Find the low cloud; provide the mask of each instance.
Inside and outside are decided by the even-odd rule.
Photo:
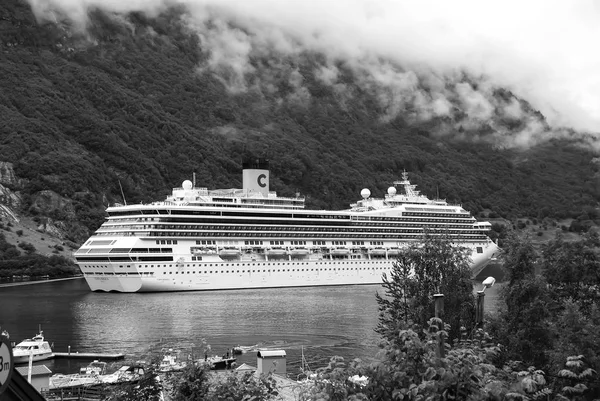
[[[561,135],[564,127],[595,133],[600,133],[600,53],[595,51],[595,43],[600,34],[600,4],[593,0],[547,0],[482,2],[477,0],[423,0],[419,1],[383,0],[376,2],[365,0],[285,0],[29,0],[38,18],[57,20],[57,14],[66,15],[84,28],[89,10],[99,8],[119,15],[138,10],[154,16],[173,4],[189,9],[188,24],[200,35],[202,46],[210,52],[208,63],[199,68],[213,72],[232,93],[242,92],[256,84],[247,80],[256,71],[250,62],[253,56],[274,53],[282,57],[294,57],[306,51],[321,52],[327,59],[315,72],[316,79],[332,88],[342,103],[353,95],[339,80],[338,62],[352,70],[359,79],[359,85],[374,90],[383,110],[382,120],[390,120],[405,112],[419,120],[465,113],[469,124],[485,123],[495,114],[511,119],[529,119],[520,131],[512,133],[514,144],[531,144],[547,136]],[[542,112],[550,127],[526,114],[516,97],[501,102],[493,97],[493,88],[504,88]],[[294,90],[289,98],[304,105],[310,101],[310,94],[304,87],[304,80],[292,74],[289,83]],[[461,78],[466,71],[476,82],[465,83]],[[265,76],[260,82],[268,86],[268,80]]]

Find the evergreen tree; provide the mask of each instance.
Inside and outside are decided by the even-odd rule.
[[[433,295],[439,293],[444,295],[444,322],[450,325],[450,339],[459,338],[461,326],[472,328],[474,324],[474,311],[475,303],[472,284],[470,277],[469,256],[464,248],[454,246],[448,237],[426,233],[422,241],[409,246],[394,263],[389,278],[385,273],[383,277],[384,296],[376,294],[380,315],[377,332],[389,340],[396,338],[400,328],[411,322],[421,327],[426,327],[428,321],[434,314]]]
[[[600,297],[600,258],[598,251],[600,247],[600,239],[597,233],[592,233],[577,241],[565,241],[563,237],[559,235],[552,241],[548,242],[543,248],[541,263],[543,267],[543,272],[553,294],[554,309],[562,310],[563,300],[570,299],[577,303],[583,316],[589,316],[593,306],[598,304]]]
[[[547,360],[546,351],[552,347],[552,335],[549,322],[550,314],[548,307],[550,301],[548,288],[543,276],[536,274],[537,266],[537,255],[530,239],[517,238],[514,234],[508,240],[505,257],[505,267],[508,277],[508,283],[501,293],[501,297],[506,305],[506,310],[491,330],[493,335],[504,345],[507,352],[505,356],[509,359],[520,360],[538,367],[546,366]]]

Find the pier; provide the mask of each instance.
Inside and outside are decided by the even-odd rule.
[[[103,360],[119,360],[125,358],[125,354],[119,353],[99,353],[85,352],[81,353],[68,351],[70,352],[54,352],[54,358],[73,359],[80,359]]]

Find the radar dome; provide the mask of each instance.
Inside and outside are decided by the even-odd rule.
[[[388,188],[387,192],[389,196],[393,196],[396,195],[397,191],[395,187],[392,186]]]
[[[185,180],[184,182],[183,180],[182,186],[184,190],[191,190],[193,186],[192,182],[189,180]]]
[[[370,190],[366,188],[365,188],[361,190],[361,195],[363,199],[367,199],[371,194]]]

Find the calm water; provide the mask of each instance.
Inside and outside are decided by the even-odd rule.
[[[331,356],[338,355],[350,360],[357,357],[366,360],[372,359],[378,351],[378,336],[373,330],[377,323],[378,315],[375,293],[382,290],[380,285],[225,291],[139,294],[97,293],[90,292],[84,279],[0,288],[0,325],[10,333],[12,342],[35,336],[40,325],[55,351],[66,352],[70,345],[72,352],[119,352],[127,355],[126,361],[149,360],[152,355],[159,355],[162,348],[176,348],[186,355],[192,352],[201,357],[202,338],[211,346],[213,354],[222,355],[227,349],[237,345],[286,350],[288,372],[296,372],[300,365],[302,349],[312,368],[325,365]],[[73,373],[88,362],[59,359],[41,362],[54,372]],[[238,356],[238,361],[256,365],[256,351]],[[487,290],[486,309],[494,302],[495,292]],[[119,361],[113,364],[114,368],[126,362]]]
[[[14,287],[0,287],[0,325],[10,333],[12,342],[33,336],[41,325],[47,339],[54,344],[54,351],[66,352],[70,344],[72,352],[124,352],[129,360],[148,359],[150,354],[158,354],[162,348],[173,347],[189,354],[194,346],[200,347],[203,337],[210,346],[214,354],[222,355],[231,347],[237,345],[284,349],[287,354],[287,363],[292,370],[300,364],[302,347],[308,360],[320,365],[325,364],[330,356],[339,355],[350,358],[359,357],[368,359],[376,353],[378,337],[373,330],[377,322],[377,306],[374,293],[382,287],[377,285],[309,288],[246,290],[232,291],[134,294],[98,293],[90,292],[84,279]],[[52,370],[58,372],[77,369],[81,362],[56,360],[43,362]],[[256,352],[249,352],[238,357],[238,361],[256,365]],[[197,354],[201,352],[199,348],[193,350]]]

